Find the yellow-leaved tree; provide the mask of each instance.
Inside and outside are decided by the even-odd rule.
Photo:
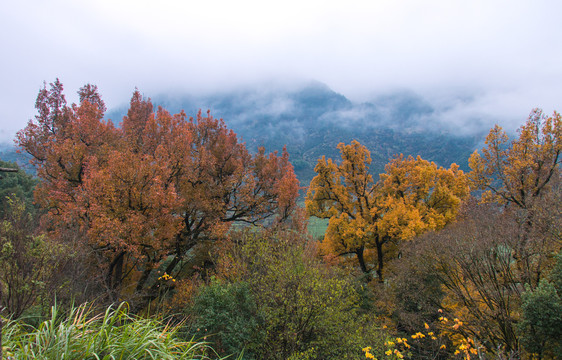
[[[379,181],[375,182],[369,171],[371,161],[370,152],[355,139],[350,145],[338,144],[342,159],[339,164],[324,157],[318,160],[315,170],[318,174],[312,181],[306,196],[306,208],[309,215],[330,220],[322,246],[325,252],[335,255],[355,255],[362,271],[367,274],[372,270],[365,257],[365,250],[376,249],[376,273],[379,281],[383,282],[383,272],[386,253],[390,245],[394,246],[428,230],[441,229],[456,216],[461,201],[469,195],[468,179],[455,163],[448,169],[439,167],[434,163],[418,158],[399,156],[394,158],[385,168],[385,173],[380,175]]]
[[[476,150],[469,159],[469,165],[472,170],[468,175],[474,188],[484,190],[482,202],[497,202],[513,213],[517,218],[519,238],[511,249],[520,278],[520,282],[534,288],[538,285],[541,277],[554,261],[554,256],[560,249],[560,237],[557,231],[554,237],[549,236],[550,223],[555,223],[557,214],[556,199],[560,196],[559,165],[561,161],[562,141],[562,116],[555,111],[552,116],[547,116],[539,109],[534,109],[525,123],[518,129],[519,137],[510,142],[506,133],[497,125],[491,129],[486,139],[486,147],[482,149],[482,155]]]
[[[498,124],[492,129],[486,138],[486,147],[482,149],[482,155],[476,150],[469,159],[469,165],[472,170],[469,176],[475,188],[485,190],[482,199],[486,201],[497,201],[501,203],[510,203],[527,210],[531,205],[533,199],[541,196],[548,186],[555,173],[560,162],[560,153],[562,149],[562,117],[556,112],[550,117],[545,116],[541,109],[533,109],[526,123],[519,128],[519,137],[510,143],[507,135]]]

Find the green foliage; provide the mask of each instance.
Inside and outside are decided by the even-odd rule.
[[[308,227],[309,233],[312,237],[314,239],[322,239],[324,236],[326,232],[328,225],[328,220],[319,218],[312,216],[308,219]]]
[[[23,200],[28,210],[34,209],[32,206],[33,202],[33,193],[37,180],[21,169],[19,167],[16,163],[3,161],[0,160],[0,167],[20,169],[18,172],[8,172],[2,173],[2,179],[0,179],[0,217],[4,216],[9,205],[7,198],[10,197],[15,196]]]
[[[521,343],[528,352],[536,354],[541,358],[557,358],[558,354],[562,354],[562,294],[559,287],[562,276],[562,253],[559,254],[557,264],[550,275],[550,281],[541,280],[538,287],[532,291],[528,287],[526,292],[522,296],[522,317],[518,327],[519,328]]]
[[[27,309],[32,306],[39,297],[49,291],[54,283],[56,270],[63,251],[60,246],[50,241],[46,236],[34,234],[36,223],[23,200],[13,196],[6,199],[7,210],[0,219],[0,269],[0,305],[6,307],[8,312],[11,316],[18,317]]]
[[[245,282],[229,283],[214,278],[210,285],[203,287],[193,300],[193,305],[188,312],[194,319],[191,324],[191,336],[199,337],[203,334],[210,335],[207,340],[212,341],[215,349],[218,353],[227,355],[244,353],[244,359],[252,358],[252,353],[247,348],[250,343],[259,343],[259,333],[257,329],[260,318],[256,304],[250,291],[249,284]]]
[[[178,328],[163,323],[155,319],[146,319],[130,315],[124,303],[115,308],[110,307],[103,313],[95,315],[91,306],[86,304],[71,309],[67,315],[63,315],[55,305],[52,309],[51,317],[36,328],[23,325],[15,321],[9,321],[4,330],[4,355],[11,356],[21,360],[34,359],[52,360],[67,359],[72,360],[146,359],[204,359],[206,354],[212,351],[207,344],[190,341],[180,341],[177,336]]]
[[[225,275],[232,281],[243,281],[249,284],[261,317],[256,330],[262,337],[261,341],[250,345],[249,349],[260,359],[351,359],[360,357],[362,345],[366,343],[375,344],[381,342],[379,333],[372,319],[367,319],[361,311],[361,300],[357,290],[359,286],[357,281],[335,268],[327,266],[316,257],[315,242],[310,242],[303,233],[287,230],[272,232],[257,232],[245,231],[235,235],[236,243],[225,258],[233,265]]]
[[[562,252],[560,252],[556,257],[556,262],[552,270],[549,275],[549,279],[556,289],[557,293],[562,296]]]

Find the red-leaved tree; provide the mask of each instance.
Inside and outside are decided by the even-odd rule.
[[[46,86],[40,91],[36,105],[39,114],[17,136],[18,145],[31,155],[41,181],[36,193],[36,200],[48,211],[44,223],[55,233],[70,229],[82,231],[89,247],[95,250],[104,272],[104,283],[114,299],[142,292],[153,298],[156,285],[150,276],[155,269],[178,276],[187,264],[190,253],[196,246],[223,236],[233,223],[280,222],[290,217],[296,205],[299,185],[286,152],[266,154],[263,148],[253,155],[223,121],[201,113],[189,119],[184,112],[172,114],[161,108],[155,111],[150,99],[144,99],[138,91],[134,92],[127,115],[118,128],[103,120],[105,106],[95,86],[87,85],[79,90],[80,104],[67,106],[59,80],[47,90]]]

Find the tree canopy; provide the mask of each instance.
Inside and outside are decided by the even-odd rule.
[[[486,147],[482,149],[482,155],[476,150],[469,159],[469,165],[472,170],[469,175],[475,188],[484,190],[483,200],[492,200],[504,203],[511,203],[522,208],[529,208],[532,200],[540,196],[548,187],[550,181],[556,174],[562,149],[562,119],[559,113],[554,112],[552,116],[547,116],[539,109],[534,109],[525,124],[518,129],[519,137],[510,142],[506,133],[497,125],[491,130],[486,138]]]
[[[398,156],[385,166],[385,173],[380,175],[379,181],[375,182],[369,171],[371,161],[370,152],[356,140],[349,145],[340,143],[341,160],[339,164],[331,159],[321,158],[315,168],[318,175],[312,180],[306,199],[306,207],[309,215],[330,219],[323,245],[327,252],[336,255],[355,254],[362,272],[370,272],[364,254],[366,249],[376,249],[377,274],[379,281],[383,281],[383,273],[385,249],[402,241],[411,239],[424,231],[440,229],[454,218],[462,200],[469,195],[468,180],[455,163],[448,170],[420,158]]]
[[[266,154],[263,148],[252,155],[222,120],[200,112],[193,119],[182,112],[172,115],[161,107],[154,111],[151,101],[135,91],[130,103],[130,108],[119,128],[104,119],[105,106],[95,86],[87,85],[79,90],[80,103],[67,106],[62,85],[58,80],[48,90],[46,86],[39,93],[36,104],[38,115],[17,136],[18,145],[31,155],[41,180],[36,191],[36,200],[49,212],[44,219],[52,230],[81,229],[86,234],[89,246],[104,258],[107,287],[120,290],[123,281],[138,272],[132,285],[138,292],[144,288],[152,270],[167,259],[166,271],[170,274],[181,271],[185,254],[196,245],[225,233],[233,222],[254,223],[268,219],[282,221],[290,216],[295,206],[299,186],[286,152]]]

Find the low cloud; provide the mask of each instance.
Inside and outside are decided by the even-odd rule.
[[[127,102],[135,86],[148,95],[178,93],[189,93],[197,96],[229,92],[258,85],[261,92],[267,93],[266,82],[290,84],[316,79],[358,104],[406,89],[421,97],[435,110],[433,114],[422,114],[414,122],[447,124],[454,131],[471,132],[476,127],[498,121],[512,128],[523,121],[533,107],[542,107],[548,112],[562,108],[562,49],[558,44],[562,34],[562,24],[557,17],[562,11],[562,3],[543,0],[484,1],[454,2],[442,0],[428,2],[383,0],[370,2],[355,0],[344,2],[290,0],[276,3],[250,0],[233,1],[168,1],[156,4],[143,0],[79,2],[68,0],[38,1],[9,2],[0,14],[1,45],[5,56],[0,58],[3,80],[0,90],[0,119],[2,140],[7,141],[34,116],[34,100],[43,80],[52,81],[58,76],[65,85],[70,102],[76,100],[75,91],[86,82],[98,85],[109,108],[116,108]],[[264,117],[291,111],[291,103],[283,98],[266,109],[259,96],[255,105]],[[344,119],[369,118],[367,110],[355,106],[338,114]],[[383,104],[379,104],[379,117],[386,118]],[[338,118],[335,114],[326,121]]]

